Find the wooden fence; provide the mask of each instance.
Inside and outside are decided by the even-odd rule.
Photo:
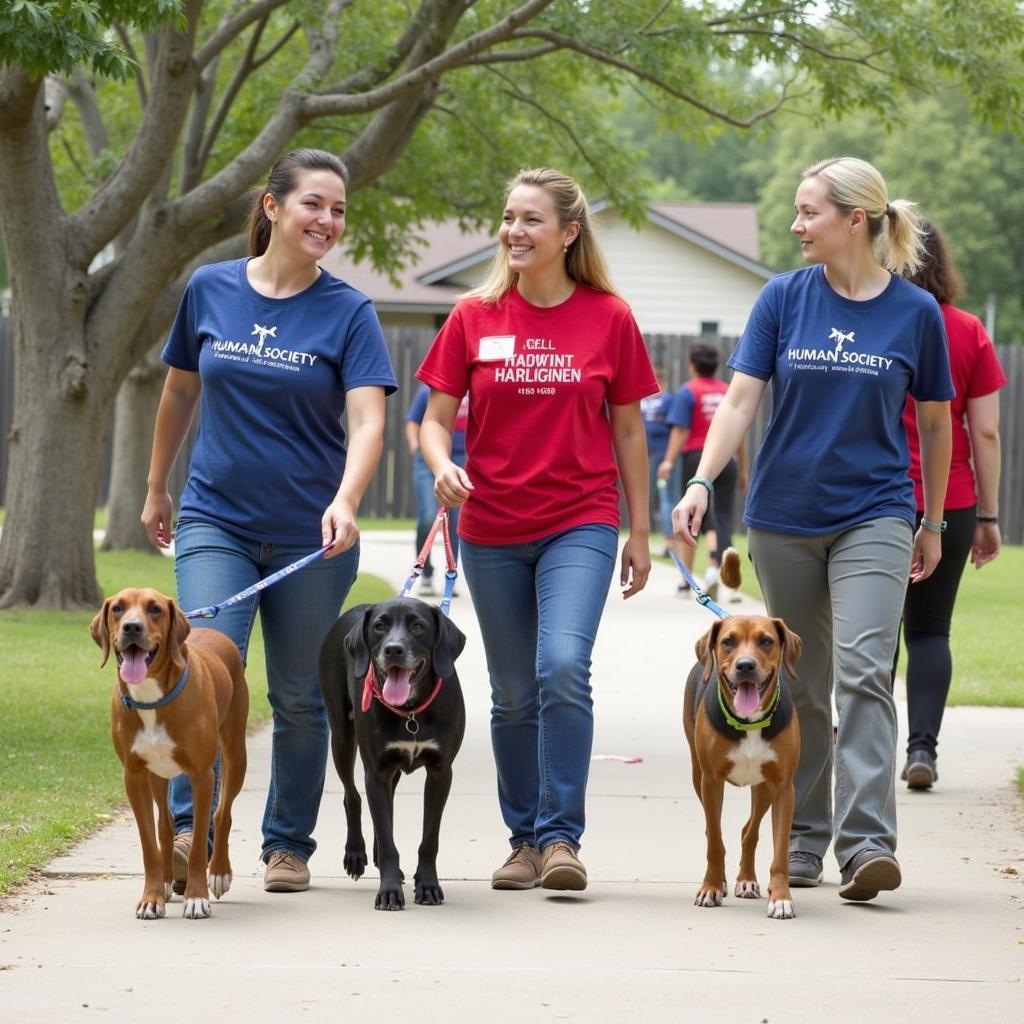
[[[434,336],[427,328],[387,328],[385,333],[401,391],[388,402],[383,463],[364,499],[360,514],[373,517],[414,516],[411,464],[404,436],[404,413],[417,384],[414,375]],[[1009,382],[1001,395],[1001,434],[1003,462],[999,505],[1004,542],[1024,544],[1024,346],[999,345],[995,347]],[[669,335],[649,335],[646,340],[653,362],[666,368],[670,385],[675,388],[685,380],[688,348],[695,341],[718,346],[723,376],[728,376],[724,365],[736,339],[712,336],[692,337]],[[0,506],[7,485],[7,437],[13,410],[13,333],[11,320],[0,318]],[[767,417],[768,402],[764,402],[751,431],[751,454],[755,451]],[[172,481],[172,493],[178,493],[183,484],[186,460],[179,458]],[[104,465],[101,495],[106,495],[107,460]]]

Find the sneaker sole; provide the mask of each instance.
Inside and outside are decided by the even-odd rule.
[[[895,859],[885,856],[880,856],[866,862],[854,874],[850,881],[841,887],[838,893],[841,898],[853,901],[868,901],[874,898],[882,891],[893,891],[901,885],[901,870]]]
[[[918,790],[930,789],[936,780],[936,775],[929,766],[921,764],[915,764],[906,772],[906,779],[908,788]]]
[[[531,889],[539,886],[541,882],[540,878],[536,878],[529,882],[525,882],[503,879],[496,880],[492,879],[491,888],[495,890],[516,890],[518,891]]]
[[[298,882],[276,881],[277,882],[264,883],[264,888],[265,892],[286,893],[303,892],[309,890],[309,882]]]
[[[567,891],[581,891],[587,888],[587,875],[578,869],[570,866],[561,866],[549,870],[541,877],[540,884],[542,888],[550,890]]]
[[[822,881],[823,877],[823,873],[819,873],[817,877],[813,878],[808,876],[794,875],[789,875],[789,883],[792,888],[809,888],[818,887]]]

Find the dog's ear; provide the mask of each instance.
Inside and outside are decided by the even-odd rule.
[[[447,615],[443,614],[438,606],[432,606],[431,611],[434,617],[436,636],[433,652],[433,669],[439,678],[448,678],[455,673],[454,663],[465,647],[466,637]]]
[[[354,676],[358,679],[365,676],[370,666],[370,648],[368,638],[368,630],[374,607],[372,605],[367,608],[362,617],[350,630],[344,640],[344,648],[350,660]]]
[[[783,619],[775,617],[773,620],[783,652],[783,664],[790,679],[796,679],[796,666],[802,651],[802,640],[797,634],[788,628]]]
[[[191,623],[173,599],[168,599],[169,624],[168,629],[169,651],[171,662],[177,664],[186,661],[186,653],[184,649],[185,640],[191,631]]]
[[[722,620],[716,620],[709,630],[698,639],[695,646],[696,657],[703,668],[703,682],[707,683],[711,678],[714,670],[715,650]]]
[[[104,666],[109,658],[110,646],[110,640],[108,622],[108,611],[113,598],[107,598],[101,609],[92,620],[90,627],[90,634],[97,645],[101,647],[103,655],[100,668]]]

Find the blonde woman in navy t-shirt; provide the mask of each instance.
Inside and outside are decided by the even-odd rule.
[[[326,556],[247,600],[224,609],[209,624],[233,638],[244,658],[257,609],[260,615],[274,724],[269,789],[263,825],[264,888],[277,893],[308,889],[308,860],[316,847],[313,832],[324,784],[329,733],[316,666],[321,640],[336,618],[356,575],[359,557],[356,511],[382,453],[385,397],[397,386],[376,314],[368,298],[318,266],[345,230],[347,168],[336,156],[319,150],[300,149],[279,159],[254,202],[250,227],[250,258],[203,266],[190,278],[162,356],[170,366],[157,417],[143,520],[153,544],[165,549],[174,538],[178,603],[185,609],[216,605],[323,545],[331,545]],[[170,803],[175,825],[174,861],[176,891],[182,891],[192,834],[192,794],[187,776],[171,780]],[[174,531],[167,479],[198,408],[199,429]],[[348,438],[340,421],[347,415]]]
[[[499,804],[513,851],[491,877],[495,889],[583,890],[588,873],[579,858],[593,730],[590,657],[615,566],[619,523],[619,477],[629,512],[630,532],[621,553],[619,581],[626,598],[643,589],[650,571],[647,446],[639,400],[660,390],[643,340],[627,304],[614,293],[592,229],[586,201],[577,183],[559,172],[544,168],[521,172],[510,184],[491,276],[456,305],[416,375],[432,388],[420,436],[423,455],[435,474],[435,494],[444,504],[461,508],[459,527],[465,571],[485,646],[492,693],[491,735],[497,770]],[[462,395],[470,394],[466,468],[451,458],[451,434]]]
[[[776,276],[763,288],[730,363],[735,375],[712,423],[699,465],[674,513],[674,526],[685,542],[695,544],[713,481],[747,432],[769,380],[772,384],[772,412],[753,469],[745,513],[749,550],[769,613],[783,618],[804,642],[797,680],[791,681],[801,724],[801,757],[795,781],[796,807],[790,842],[790,884],[815,887],[822,878],[823,858],[831,842],[841,873],[839,896],[861,902],[900,885],[894,786],[897,722],[890,678],[905,588],[929,577],[941,557],[942,512],[951,448],[949,402],[953,395],[942,315],[933,297],[899,276],[918,264],[921,243],[914,204],[888,200],[884,179],[871,164],[844,156],[806,169],[796,193],[793,227],[808,267]],[[914,400],[920,431],[925,516],[917,529],[903,412],[908,395]],[[840,716],[833,745],[831,691]]]

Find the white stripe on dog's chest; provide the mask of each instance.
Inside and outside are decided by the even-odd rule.
[[[772,746],[765,741],[759,731],[752,731],[745,734],[743,738],[728,756],[733,767],[726,780],[738,786],[752,786],[764,781],[762,768],[765,763],[776,760],[776,754]]]
[[[174,759],[173,752],[176,744],[162,725],[158,724],[156,711],[135,709],[141,721],[141,726],[134,739],[130,750],[146,763],[146,767],[154,774],[169,779],[182,774],[183,770]],[[146,703],[154,703],[164,695],[155,680],[147,678],[132,691],[133,698]]]
[[[420,754],[429,751],[438,752],[441,748],[435,739],[421,741],[393,741],[388,743],[385,750],[399,752],[407,756],[410,764],[414,763]]]

